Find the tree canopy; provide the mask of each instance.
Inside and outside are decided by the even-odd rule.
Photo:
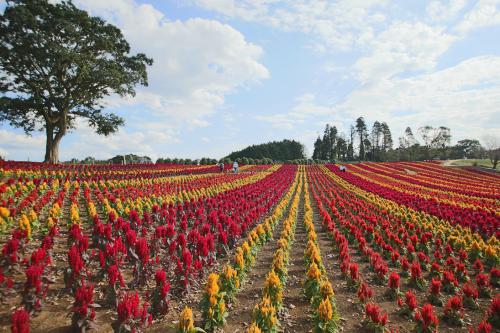
[[[303,145],[297,141],[285,139],[281,141],[275,141],[263,144],[253,145],[239,151],[233,152],[226,157],[232,160],[235,160],[239,158],[248,158],[259,159],[268,158],[277,161],[282,161],[304,159],[305,157]]]
[[[4,13],[0,17],[0,121],[6,121],[12,126],[20,128],[29,134],[36,130],[45,130],[47,136],[45,162],[57,163],[59,143],[64,135],[75,126],[78,118],[84,120],[99,134],[108,135],[116,131],[125,121],[115,114],[102,112],[102,98],[113,93],[123,96],[135,94],[135,84],[148,85],[146,67],[153,61],[141,53],[130,55],[130,47],[119,29],[97,17],[90,17],[86,11],[78,9],[69,1],[54,3],[44,0],[8,0]]]

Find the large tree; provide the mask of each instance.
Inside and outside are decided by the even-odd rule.
[[[455,146],[455,150],[458,155],[457,157],[460,158],[479,158],[483,149],[479,141],[475,139],[462,139],[464,140],[459,140]]]
[[[313,153],[312,158],[316,160],[316,159],[320,159],[322,146],[322,141],[320,137],[318,135],[318,137],[314,144],[314,149]]]
[[[28,135],[36,130],[45,130],[47,136],[45,162],[57,163],[59,143],[64,135],[74,127],[78,118],[84,119],[99,134],[108,135],[114,132],[124,123],[123,119],[114,114],[104,113],[101,105],[103,97],[115,93],[119,95],[134,95],[136,84],[148,85],[146,67],[153,62],[143,54],[130,55],[130,47],[118,28],[105,22],[101,18],[89,16],[87,12],[77,8],[69,1],[54,3],[47,0],[7,0],[7,6],[0,19],[0,121],[7,121],[12,126],[22,128]]]
[[[360,117],[356,119],[356,123],[355,125],[356,131],[359,137],[359,160],[364,160],[366,151],[365,148],[366,148],[368,135],[367,131],[367,127],[365,121],[363,117]]]
[[[446,146],[450,144],[451,138],[450,129],[441,125],[438,129],[428,125],[418,128],[424,142],[426,150],[426,159],[432,158],[431,152],[439,152],[440,149],[444,155]]]
[[[375,121],[373,125],[371,134],[372,150],[372,156],[373,160],[380,160],[380,150],[382,145],[381,143],[382,133],[382,129],[381,124],[379,121]]]
[[[499,140],[497,136],[489,135],[484,138],[485,146],[489,157],[492,164],[492,168],[495,170],[500,159],[500,144]]]
[[[349,161],[353,161],[354,159],[354,137],[356,132],[354,126],[352,125],[350,126],[349,137],[349,141],[347,145],[347,160]]]

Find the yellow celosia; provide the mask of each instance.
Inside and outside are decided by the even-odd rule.
[[[237,252],[235,258],[235,262],[238,268],[243,269],[245,266],[244,260],[242,252]]]
[[[206,291],[209,296],[215,296],[218,294],[219,290],[218,282],[219,276],[219,275],[215,273],[211,273],[208,278],[208,280],[206,286]]]
[[[271,270],[267,277],[266,281],[265,282],[265,288],[271,287],[275,288],[278,287],[278,288],[282,285],[278,276],[274,271],[275,270]]]
[[[21,218],[20,216],[19,225],[20,229],[25,230],[26,230],[28,238],[30,238],[31,234],[31,226],[30,222],[28,218],[25,214],[22,214]]]
[[[80,218],[78,210],[78,206],[74,203],[71,205],[70,212],[70,220],[72,223],[73,224],[79,224],[80,222]]]
[[[322,298],[328,298],[333,297],[334,293],[331,283],[327,281],[323,281],[321,284],[321,292]]]
[[[329,299],[328,298],[322,300],[318,307],[318,313],[321,320],[325,322],[331,320],[333,316],[333,311],[332,306]]]
[[[190,307],[185,307],[183,311],[181,312],[178,327],[179,332],[188,333],[194,330],[194,322],[193,313]]]
[[[8,208],[4,207],[0,207],[0,217],[4,218],[8,218],[10,216],[10,212]]]
[[[318,267],[314,261],[310,266],[307,273],[308,278],[313,279],[319,280],[321,275],[321,273]]]
[[[247,333],[262,333],[261,329],[258,327],[256,323],[252,323],[249,328],[248,327]]]

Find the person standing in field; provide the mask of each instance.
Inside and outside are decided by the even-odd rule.
[[[224,171],[224,162],[220,162],[219,165],[220,172],[223,173]]]
[[[238,172],[238,163],[239,162],[235,161],[233,163],[233,171],[236,175]]]

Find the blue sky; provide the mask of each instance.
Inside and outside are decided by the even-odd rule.
[[[380,0],[113,0],[75,0],[78,6],[120,27],[135,52],[144,52],[156,61],[149,71],[149,87],[138,87],[136,97],[124,99],[112,96],[104,100],[108,110],[125,118],[127,124],[111,137],[98,137],[83,123],[72,133],[63,138],[60,154],[62,160],[92,156],[105,159],[124,152],[157,157],[197,158],[207,156],[218,158],[248,145],[286,138],[302,141],[311,155],[314,140],[328,122],[346,134],[350,125],[359,116],[364,116],[370,127],[374,120],[385,121],[390,125],[395,143],[406,127],[411,126],[415,133],[423,125],[451,127],[453,142],[466,138],[485,140],[500,134],[500,0],[394,1]],[[0,124],[0,153],[10,159],[42,160],[44,152],[44,136],[38,132],[29,137],[5,124]]]

